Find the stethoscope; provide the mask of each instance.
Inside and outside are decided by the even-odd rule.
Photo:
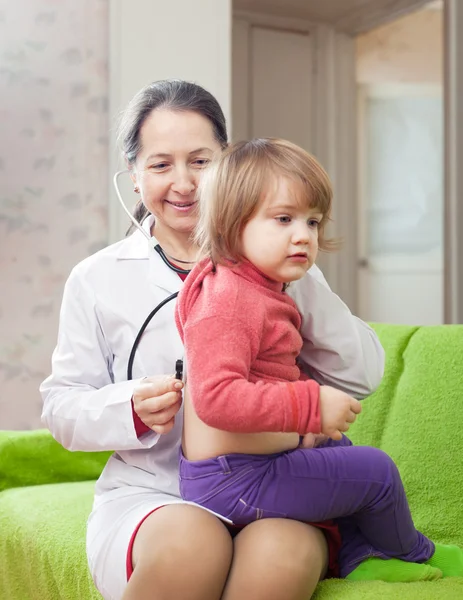
[[[117,197],[123,209],[135,227],[147,238],[150,248],[153,248],[159,255],[165,264],[173,271],[182,275],[187,275],[190,271],[176,266],[170,262],[161,246],[157,243],[156,239],[147,232],[135,218],[125,205],[120,192],[118,182],[120,176],[129,173],[128,169],[114,173],[113,182]],[[133,380],[133,363],[138,346],[147,326],[160,309],[179,295],[177,291],[160,302],[149,314],[142,325],[136,337],[130,353],[127,369],[127,380]],[[182,380],[183,376],[183,360],[177,359],[175,366],[175,378]]]

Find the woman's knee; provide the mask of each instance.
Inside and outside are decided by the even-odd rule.
[[[181,593],[183,598],[203,598],[206,589],[209,598],[220,598],[230,568],[233,552],[233,543],[225,526],[213,515],[197,507],[183,504],[165,506],[149,516],[141,526],[134,541],[132,560],[134,571],[133,578],[151,579],[153,588],[170,590],[168,596],[160,594],[159,597],[177,598]],[[155,592],[151,598],[158,598]]]
[[[253,539],[247,541],[248,546],[254,544],[265,535],[265,542],[260,549],[260,555],[262,562],[268,566],[273,565],[291,572],[293,576],[304,578],[310,577],[318,582],[325,575],[328,563],[328,548],[325,536],[321,530],[304,523],[288,519],[269,519],[259,521],[254,524],[255,529],[247,532],[253,534]]]
[[[270,600],[284,598],[291,600],[306,600],[310,598],[318,582],[326,572],[328,561],[328,550],[325,538],[321,531],[304,523],[283,519],[265,519],[251,524],[244,528],[234,540],[235,547],[232,567],[224,594],[224,600],[238,600],[243,597],[251,597],[257,600],[263,599]]]

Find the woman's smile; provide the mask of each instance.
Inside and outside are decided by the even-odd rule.
[[[176,210],[182,212],[188,212],[195,208],[196,202],[195,200],[185,202],[175,201],[171,201],[166,199],[165,202],[171,206]]]

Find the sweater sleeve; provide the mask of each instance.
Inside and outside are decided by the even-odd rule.
[[[302,435],[309,432],[319,433],[321,429],[319,401],[319,384],[312,380],[289,382],[249,382],[251,364],[258,348],[258,334],[250,321],[227,318],[208,317],[184,327],[184,335],[188,372],[187,384],[192,402],[198,417],[209,426],[226,431],[238,433],[285,432],[296,432]]]

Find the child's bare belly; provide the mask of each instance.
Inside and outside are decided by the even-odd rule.
[[[299,435],[295,433],[267,433],[247,434],[233,433],[213,428],[205,424],[196,414],[189,400],[187,389],[184,391],[184,423],[182,439],[183,454],[189,460],[203,460],[226,454],[238,453],[243,454],[271,454],[296,448],[299,444]]]

